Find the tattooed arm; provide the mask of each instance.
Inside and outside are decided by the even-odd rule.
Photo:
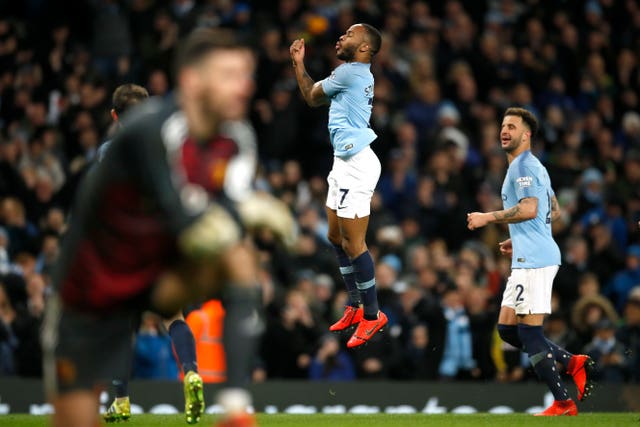
[[[538,204],[538,199],[534,197],[522,198],[514,207],[503,210],[484,213],[480,212],[474,212],[467,214],[468,228],[471,230],[483,227],[490,223],[518,223],[535,218],[537,214]]]
[[[293,42],[290,48],[290,52],[297,82],[303,97],[308,105],[312,107],[319,106],[327,103],[328,99],[324,92],[324,91],[320,82],[314,82],[307,72],[304,63],[305,48],[304,39],[298,39]]]
[[[556,221],[561,218],[562,214],[558,201],[555,195],[554,195],[551,200],[551,220],[552,222]]]

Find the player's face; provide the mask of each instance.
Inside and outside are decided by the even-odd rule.
[[[502,124],[500,136],[501,144],[504,151],[508,153],[512,152],[518,149],[523,142],[523,138],[526,138],[530,132],[524,123],[522,118],[518,116],[509,115],[504,117]]]
[[[349,62],[354,60],[356,51],[357,51],[361,44],[365,43],[365,28],[361,25],[357,24],[351,26],[346,32],[345,34],[340,37],[335,46],[338,59]]]
[[[228,120],[236,120],[242,118],[246,115],[248,104],[254,90],[253,74],[255,65],[251,51],[238,49],[236,50],[222,50],[211,54],[202,64],[199,70],[200,90],[198,98],[202,112],[213,117],[218,117],[221,121]]]

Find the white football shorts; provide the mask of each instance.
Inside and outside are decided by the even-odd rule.
[[[517,315],[538,314],[551,314],[551,300],[553,281],[558,271],[559,266],[546,266],[548,267],[523,269],[512,269],[510,277],[508,278],[501,305],[514,308]]]
[[[381,165],[379,159],[371,148],[368,146],[354,155],[345,159],[334,157],[333,167],[327,178],[328,184],[327,207],[337,212],[337,216],[343,218],[360,218],[369,216],[371,199],[381,173]]]

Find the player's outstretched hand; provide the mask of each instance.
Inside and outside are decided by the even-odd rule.
[[[294,67],[298,63],[304,61],[305,51],[305,43],[303,38],[294,40],[290,47],[290,53]]]
[[[202,215],[192,224],[185,230],[181,234],[178,239],[178,243],[180,248],[184,254],[190,257],[200,257],[215,256],[239,241],[241,237],[241,231],[239,225],[229,213],[222,207],[213,202]]]
[[[278,240],[285,244],[288,247],[292,247],[295,243],[297,239],[297,226],[289,207],[282,201],[267,193],[261,192],[254,192],[248,197],[241,201],[237,205],[237,209],[243,223],[250,231],[254,231],[263,227],[272,231]]]

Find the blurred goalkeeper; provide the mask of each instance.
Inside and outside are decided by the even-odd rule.
[[[130,367],[131,345],[131,323],[146,308],[171,317],[188,303],[219,294],[225,303],[224,345],[227,356],[227,386],[218,397],[226,413],[225,426],[254,425],[247,411],[251,401],[245,389],[256,341],[261,331],[256,259],[251,246],[242,235],[242,228],[268,227],[286,241],[291,241],[294,223],[288,210],[278,200],[249,191],[254,165],[243,153],[238,141],[252,138],[251,131],[237,122],[244,117],[253,89],[254,56],[250,50],[237,43],[230,33],[199,28],[189,36],[179,51],[177,62],[177,96],[165,101],[151,100],[132,110],[98,166],[82,184],[55,277],[58,295],[49,301],[43,334],[43,344],[46,352],[45,373],[48,397],[54,402],[53,426],[92,427],[99,424],[98,390],[112,378],[126,378]],[[198,419],[204,408],[202,400],[195,399],[191,409]],[[221,124],[236,120],[224,137]]]

